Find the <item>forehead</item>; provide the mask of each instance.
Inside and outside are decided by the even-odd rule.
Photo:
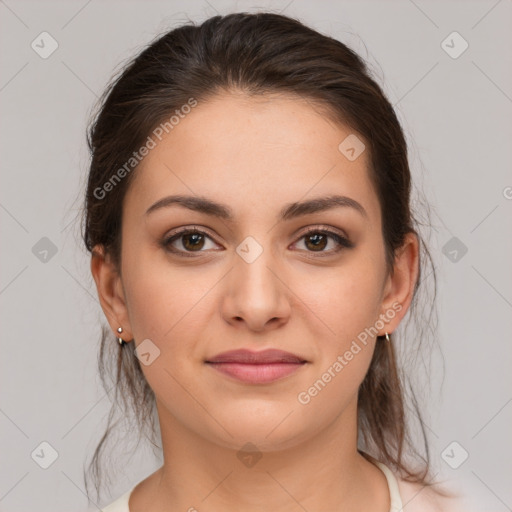
[[[241,93],[226,92],[198,104],[187,114],[181,116],[178,123],[161,136],[161,140],[153,137],[156,143],[135,171],[135,176],[124,202],[140,216],[153,203],[167,194],[183,193],[211,197],[230,205],[237,212],[237,205],[249,215],[251,209],[265,204],[267,209],[274,205],[280,209],[282,203],[330,194],[343,194],[363,203],[370,217],[377,214],[378,202],[368,175],[369,152],[366,148],[355,160],[347,158],[345,141],[357,140],[362,145],[364,140],[346,125],[334,122],[323,113],[321,108],[311,101],[295,96],[270,94],[251,96]]]

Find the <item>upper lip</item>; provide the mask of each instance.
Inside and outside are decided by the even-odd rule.
[[[286,363],[303,363],[307,361],[299,356],[285,351],[274,349],[267,349],[262,351],[256,352],[245,349],[240,349],[221,353],[205,361],[211,363],[230,363],[253,364]]]

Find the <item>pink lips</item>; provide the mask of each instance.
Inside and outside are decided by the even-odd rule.
[[[242,349],[222,353],[206,361],[212,368],[238,380],[248,383],[255,384],[260,384],[269,383],[289,375],[295,372],[307,362],[298,356],[290,353],[274,349],[269,349],[258,352],[253,352],[248,350]]]

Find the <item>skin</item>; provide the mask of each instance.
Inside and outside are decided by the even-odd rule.
[[[267,511],[328,510],[389,512],[390,500],[384,473],[357,452],[357,391],[367,371],[377,339],[373,338],[308,404],[298,403],[298,394],[309,389],[363,331],[398,303],[403,307],[377,334],[393,333],[409,308],[418,271],[418,239],[410,234],[395,261],[393,278],[386,273],[379,202],[368,176],[369,150],[350,162],[337,147],[354,130],[328,120],[312,103],[288,95],[251,97],[234,91],[222,93],[194,108],[144,159],[125,198],[122,222],[122,270],[121,275],[98,245],[90,263],[102,307],[114,334],[120,325],[129,350],[148,338],[161,351],[159,356],[142,369],[156,396],[161,429],[164,465],[134,488],[129,502],[130,512],[175,510],[224,511]],[[297,372],[269,385],[240,383],[212,369],[203,361],[219,353],[240,348],[256,350],[275,348],[302,355],[307,361]],[[341,207],[279,222],[277,213],[288,203],[327,196],[335,192],[357,200],[367,212],[367,219],[353,208]],[[232,208],[235,220],[229,222],[175,205],[145,216],[146,210],[159,199],[172,194],[201,195]],[[209,231],[198,253],[182,236],[172,246],[194,257],[181,257],[165,250],[159,242],[179,227],[193,227]],[[348,236],[355,246],[334,252],[338,244],[331,238],[317,252],[304,233],[307,227],[328,227]],[[248,264],[235,250],[248,235],[254,238],[264,250],[254,262]],[[262,456],[252,468],[244,465],[236,455],[247,442],[254,444]]]

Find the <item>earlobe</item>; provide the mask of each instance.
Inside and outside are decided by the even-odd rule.
[[[121,278],[115,264],[113,263],[109,254],[105,254],[104,246],[98,245],[93,248],[91,258],[91,272],[95,282],[100,303],[111,329],[118,338],[119,334],[118,328],[122,327],[123,337],[125,341],[133,339],[131,331],[127,308]]]

